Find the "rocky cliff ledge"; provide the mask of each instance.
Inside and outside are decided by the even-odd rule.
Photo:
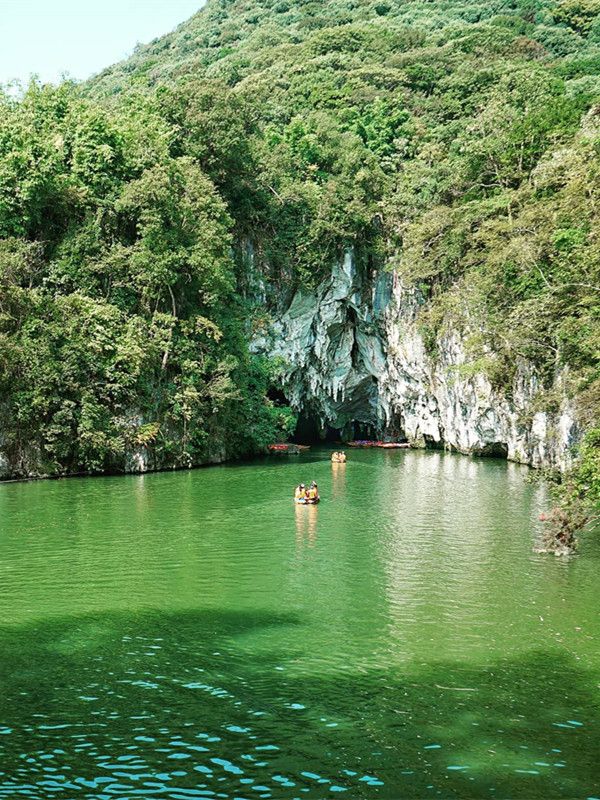
[[[315,291],[297,291],[286,311],[278,313],[269,331],[255,341],[253,349],[279,358],[283,365],[283,391],[294,409],[300,413],[302,426],[324,435],[405,437],[415,446],[441,446],[464,453],[501,456],[536,467],[568,468],[578,432],[571,405],[561,388],[562,378],[558,376],[555,387],[563,400],[556,414],[539,410],[542,387],[533,365],[525,361],[518,363],[511,390],[494,388],[485,374],[469,370],[464,335],[449,327],[437,340],[434,357],[427,349],[418,325],[422,303],[414,290],[406,289],[393,271],[365,277],[357,267],[351,251]]]

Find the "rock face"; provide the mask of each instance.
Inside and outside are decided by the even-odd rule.
[[[464,453],[501,456],[536,467],[554,467],[564,470],[570,465],[570,450],[578,435],[574,415],[565,394],[559,412],[551,413],[535,410],[541,387],[532,364],[524,361],[518,365],[511,392],[497,391],[483,373],[471,374],[463,338],[458,331],[450,330],[438,339],[435,358],[428,352],[419,329],[420,300],[414,290],[405,289],[394,273],[383,273],[366,278],[357,267],[350,251],[315,292],[298,291],[286,311],[278,313],[270,332],[254,342],[254,350],[279,358],[283,366],[283,392],[301,416],[301,427],[344,436],[404,437],[416,446],[441,446]],[[559,375],[556,389],[563,381]]]

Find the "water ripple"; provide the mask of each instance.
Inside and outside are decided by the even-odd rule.
[[[593,797],[599,784],[597,687],[600,682],[597,549],[590,541],[583,557],[566,564],[531,554],[543,489],[528,485],[519,466],[431,453],[353,452],[345,470],[333,472],[326,451],[308,456],[178,474],[0,486],[0,628],[2,695],[0,706],[0,798],[225,798],[430,797]],[[289,494],[296,482],[317,478],[324,500],[318,508],[295,508]]]

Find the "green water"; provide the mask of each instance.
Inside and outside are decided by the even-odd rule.
[[[498,461],[420,452],[358,451],[334,470],[325,452],[176,474],[0,485],[0,798],[337,798],[600,798],[600,613],[600,535],[587,538],[578,557],[565,560],[532,553],[537,516],[544,503],[543,489],[525,483],[526,469]],[[289,498],[296,482],[317,478],[324,499],[319,507],[295,507]]]

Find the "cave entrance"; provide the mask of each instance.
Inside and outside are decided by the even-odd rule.
[[[447,450],[446,445],[443,438],[437,440],[432,436],[424,433],[424,441],[427,449],[436,450]]]
[[[329,426],[322,428],[320,421],[317,417],[308,413],[301,413],[298,419],[295,433],[292,439],[295,443],[301,444],[322,443],[331,443],[340,442],[342,437],[339,429]]]
[[[404,418],[402,413],[398,412],[394,414],[385,427],[385,436],[387,441],[402,442],[406,442],[407,439],[404,427]]]
[[[328,426],[323,427],[318,417],[308,412],[302,412],[299,417],[295,433],[292,440],[297,444],[337,443],[355,440],[375,440],[379,437],[379,433],[375,425],[359,421],[353,420],[345,424],[343,428]]]
[[[348,426],[352,434],[351,439],[356,440],[373,441],[379,438],[378,433],[374,425],[358,421],[354,421]]]
[[[493,442],[483,446],[484,447],[476,454],[483,457],[497,458],[506,460],[508,457],[508,444],[503,442]]]

